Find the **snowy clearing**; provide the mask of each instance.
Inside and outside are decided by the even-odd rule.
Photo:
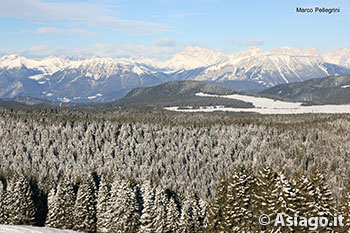
[[[0,232],[3,233],[77,233],[77,231],[67,230],[56,229],[52,228],[40,227],[26,226],[8,225],[0,225]]]
[[[206,108],[192,109],[191,108],[187,109],[176,107],[170,107],[166,108],[167,110],[188,112],[205,112],[220,111],[243,112],[254,112],[262,114],[291,114],[314,113],[350,113],[350,105],[325,105],[305,106],[301,106],[302,102],[288,102],[276,100],[268,98],[249,96],[236,94],[232,95],[213,95],[202,93],[197,93],[196,96],[211,97],[215,97],[235,99],[244,101],[252,103],[256,108],[231,108],[219,107],[219,106],[215,108],[211,107]]]

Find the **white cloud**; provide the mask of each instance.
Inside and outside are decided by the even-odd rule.
[[[39,23],[48,23],[70,21],[87,24],[91,26],[104,28],[131,33],[139,34],[156,33],[169,30],[169,29],[166,25],[144,21],[130,20],[124,20],[115,16],[116,12],[113,10],[113,6],[101,3],[75,2],[50,2],[42,0],[0,0],[0,13],[1,17],[24,19]]]
[[[59,35],[78,34],[86,35],[91,36],[97,36],[100,34],[96,32],[91,32],[84,29],[79,28],[67,29],[61,29],[54,27],[40,27],[42,28],[37,28],[37,33],[40,34],[46,34]]]
[[[168,59],[177,52],[179,52],[177,47],[164,47],[153,45],[133,45],[129,44],[125,45],[115,44],[101,44],[97,43],[89,46],[83,47],[74,48],[66,47],[57,47],[53,48],[45,45],[40,45],[34,46],[30,48],[22,50],[6,50],[0,51],[0,54],[18,54],[29,57],[39,57],[55,55],[58,56],[89,56],[112,57],[141,57],[154,58],[162,60]]]
[[[265,40],[260,38],[251,38],[243,40],[236,40],[231,38],[225,41],[225,42],[230,44],[233,45],[243,47],[260,46],[264,44]]]
[[[160,38],[155,40],[154,45],[162,47],[176,47],[176,40],[172,38],[166,37],[162,38]]]

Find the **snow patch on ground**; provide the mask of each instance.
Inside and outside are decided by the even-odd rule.
[[[88,99],[96,99],[97,97],[101,97],[102,95],[103,94],[99,93],[94,96],[89,96]]]
[[[232,95],[213,95],[201,93],[197,93],[196,95],[206,97],[215,97],[235,99],[244,101],[252,103],[256,108],[238,108],[222,107],[222,106],[214,108],[207,107],[205,108],[193,109],[189,107],[187,109],[176,107],[169,107],[165,109],[174,111],[205,112],[221,111],[240,112],[253,112],[263,114],[292,114],[315,113],[350,113],[350,105],[325,105],[305,106],[301,106],[302,103],[298,103],[281,101],[268,98],[249,96],[236,94]]]
[[[0,232],[3,233],[77,233],[76,231],[68,230],[64,230],[51,228],[41,227],[26,226],[12,225],[0,225]]]
[[[66,103],[70,102],[70,99],[65,97],[61,98],[58,98],[59,101]]]
[[[340,88],[350,88],[350,85],[345,85]]]

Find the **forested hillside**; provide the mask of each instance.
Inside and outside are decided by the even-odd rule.
[[[304,102],[307,104],[319,105],[332,104],[349,104],[350,98],[350,75],[343,75],[341,76],[337,75],[323,78],[317,78],[301,82],[290,83],[278,85],[263,91],[260,93],[275,97],[282,98],[289,100]]]
[[[322,182],[313,182],[314,187],[321,184],[331,193],[334,210],[337,204],[341,203],[342,191],[348,181],[348,175],[350,171],[350,115],[305,114],[301,115],[272,115],[217,113],[182,113],[145,109],[92,110],[72,108],[42,108],[2,108],[0,112],[0,134],[1,208],[5,208],[5,223],[46,225],[61,228],[72,228],[89,232],[94,232],[99,223],[99,219],[105,219],[113,227],[111,216],[98,217],[98,214],[108,213],[105,208],[115,208],[113,219],[120,217],[133,220],[127,221],[125,226],[133,232],[137,231],[146,232],[146,226],[163,228],[169,224],[162,225],[165,217],[156,221],[144,211],[157,212],[153,216],[174,215],[170,221],[174,225],[172,229],[189,226],[191,230],[185,230],[179,232],[202,232],[206,228],[211,232],[219,232],[219,222],[216,226],[208,225],[216,222],[215,208],[229,205],[216,200],[222,195],[218,189],[237,172],[237,168],[243,165],[247,168],[247,175],[254,180],[259,180],[259,172],[266,165],[272,168],[273,177],[270,182],[277,182],[279,178],[289,180],[292,187],[296,187],[298,177],[303,175],[313,181],[315,166],[324,177]],[[23,212],[19,210],[13,214],[15,200],[22,200],[21,209],[25,206],[32,210]],[[66,219],[65,215],[75,216],[75,221],[83,222],[88,220],[93,222],[76,224]],[[87,216],[94,207],[97,214],[79,220],[79,216]],[[233,181],[231,182],[245,189],[245,185]],[[66,208],[70,209],[62,215],[59,211]],[[104,200],[111,200],[107,206],[103,205]],[[254,182],[247,183],[247,187],[254,186]],[[134,206],[131,208],[119,209],[123,206]],[[160,232],[175,232],[168,229]],[[230,218],[225,211],[223,217]],[[192,219],[187,225],[185,219]],[[94,228],[87,230],[83,230],[89,226]]]

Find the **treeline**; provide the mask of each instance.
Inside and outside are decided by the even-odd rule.
[[[99,175],[95,173],[82,174],[81,179],[73,181],[62,175],[57,184],[51,184],[51,188],[47,191],[39,189],[35,179],[22,174],[14,174],[10,177],[2,177],[0,184],[0,224],[12,224],[45,226],[63,229],[72,229],[84,232],[166,232],[187,233],[208,232],[310,232],[310,226],[289,227],[275,226],[273,221],[278,213],[282,213],[284,217],[288,216],[317,217],[326,217],[331,220],[336,216],[342,215],[344,219],[344,226],[336,227],[320,227],[314,232],[348,232],[350,228],[350,185],[346,186],[342,193],[342,197],[338,202],[327,184],[326,172],[317,167],[312,167],[309,175],[303,174],[296,174],[291,177],[287,178],[282,170],[274,172],[269,166],[264,166],[258,170],[256,175],[251,167],[238,166],[229,176],[222,176],[212,198],[208,203],[200,198],[194,190],[188,190],[184,196],[169,188],[162,187],[156,179],[143,181],[111,174]],[[259,217],[263,214],[270,216],[271,224],[264,226],[259,224]]]
[[[48,192],[38,189],[35,179],[21,174],[14,174],[10,177],[4,177],[0,183],[0,224],[29,225],[44,226],[62,229],[72,229],[83,232],[97,232],[101,233],[122,232],[204,232],[204,220],[207,208],[206,202],[201,199],[192,191],[188,191],[185,196],[179,195],[173,190],[169,188],[165,189],[155,180],[140,183],[132,179],[128,179],[117,176],[100,176],[95,173],[89,173],[82,176],[79,180],[74,182],[62,176],[57,184],[51,184],[52,188]]]

